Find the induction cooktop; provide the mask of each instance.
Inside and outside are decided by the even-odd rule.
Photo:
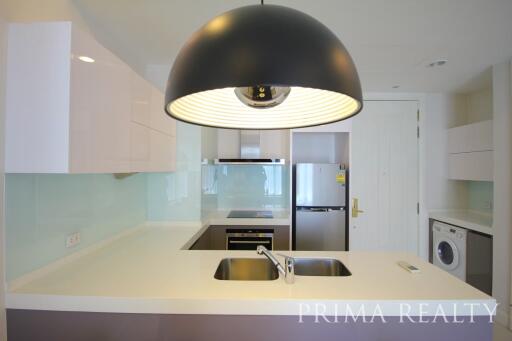
[[[231,210],[227,218],[273,218],[273,216],[272,211],[249,210],[248,210]]]

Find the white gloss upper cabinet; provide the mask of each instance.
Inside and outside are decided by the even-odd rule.
[[[70,22],[47,22],[46,23],[10,24],[9,33],[7,83],[6,146],[6,171],[16,173],[122,173],[151,169],[155,171],[172,171],[175,157],[175,121],[169,118],[167,123],[157,122],[156,101],[161,101],[160,105],[163,109],[163,95],[137,74],[125,63],[95,40],[91,35],[74,28]],[[165,130],[168,146],[160,146],[151,141],[151,135],[157,126]],[[150,156],[158,151],[166,151],[160,158],[169,161],[155,164]],[[93,62],[83,62],[80,57],[92,58]],[[162,121],[166,118],[162,108]],[[157,143],[164,143],[162,138]]]
[[[493,181],[493,138],[492,121],[484,121],[476,123],[470,124],[449,129],[447,134],[448,152],[448,179],[460,180]]]
[[[217,144],[218,158],[240,158],[240,130],[232,129],[220,129],[220,127],[217,131]]]
[[[289,150],[290,130],[261,130],[260,133],[260,149],[261,157],[266,158],[280,158],[284,159],[289,160]]]
[[[280,158],[288,160],[289,158],[289,148],[290,130],[260,130],[260,158]],[[240,130],[228,129],[217,129],[217,142],[218,158],[240,158]]]
[[[484,121],[448,129],[447,141],[448,145],[449,153],[462,153],[488,151],[493,150],[493,137],[492,120]]]
[[[171,118],[165,113],[164,106],[164,95],[159,90],[137,74],[133,72],[131,79],[132,103],[132,109],[131,120],[145,126],[171,136],[175,136],[176,132],[176,120]]]
[[[164,109],[164,101],[165,103],[164,95],[156,88],[152,86],[151,94],[150,113],[150,127],[155,130],[159,131],[164,134],[172,136],[176,136],[176,120],[167,115]]]
[[[123,62],[93,39],[89,35],[78,30],[72,29],[71,46],[72,50],[70,72],[70,135],[70,172],[86,173],[109,172],[113,173],[130,171],[130,140],[131,92],[130,82],[133,71]],[[93,63],[82,62],[77,56],[87,56],[95,59]]]

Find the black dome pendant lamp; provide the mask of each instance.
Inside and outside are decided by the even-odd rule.
[[[214,18],[192,36],[178,54],[170,73],[167,85],[165,110],[173,118],[193,124],[222,128],[243,129],[285,129],[326,124],[346,119],[360,112],[363,104],[361,87],[356,68],[348,52],[340,41],[328,28],[312,17],[294,9],[273,5],[263,5],[263,0],[261,5],[248,6],[229,11]]]

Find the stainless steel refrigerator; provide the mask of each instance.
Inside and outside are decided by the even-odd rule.
[[[340,164],[297,163],[295,177],[295,205],[296,209],[295,216],[295,244],[296,250],[312,250],[341,251],[345,250],[346,204],[346,172]]]

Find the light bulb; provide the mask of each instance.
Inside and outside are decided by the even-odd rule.
[[[234,91],[239,100],[246,105],[250,107],[257,108],[267,108],[274,107],[284,102],[284,101],[290,93],[291,90],[290,87],[277,87],[265,85],[255,85],[257,86],[243,87],[237,87]]]

